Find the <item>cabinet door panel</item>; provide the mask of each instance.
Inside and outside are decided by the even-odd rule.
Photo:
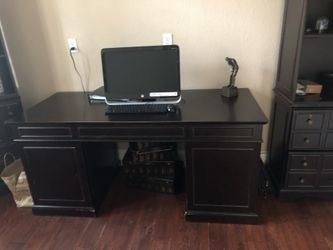
[[[72,145],[57,147],[59,146],[42,146],[24,146],[23,150],[25,161],[25,168],[27,172],[35,204],[38,205],[64,205],[71,206],[87,204],[90,200],[87,187],[87,181],[85,177],[84,164],[79,146]]]
[[[189,209],[200,209],[208,211],[229,212],[237,212],[248,211],[254,208],[257,178],[259,162],[259,157],[258,148],[255,143],[219,143],[195,143],[188,145],[187,151],[187,159],[188,203]]]

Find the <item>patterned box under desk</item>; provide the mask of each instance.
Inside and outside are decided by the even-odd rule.
[[[151,145],[142,147],[138,150],[133,150],[133,149],[138,149],[138,147],[133,147],[132,143],[124,157],[123,162],[123,167],[126,178],[126,184],[129,186],[147,190],[165,193],[171,193],[173,194],[181,191],[184,184],[184,172],[183,163],[180,161],[176,161],[177,152],[175,143],[174,145],[169,144],[165,145]]]

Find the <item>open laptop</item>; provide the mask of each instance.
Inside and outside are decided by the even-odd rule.
[[[156,113],[172,111],[170,107],[181,101],[180,80],[179,49],[178,45],[172,45],[168,46],[155,46],[133,47],[111,48],[102,49],[101,53],[103,70],[104,86],[106,103],[109,107],[110,113],[122,113],[121,110],[125,113]],[[111,112],[116,109],[121,111]]]

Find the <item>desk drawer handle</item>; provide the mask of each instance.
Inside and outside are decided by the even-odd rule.
[[[305,179],[302,177],[300,177],[299,180],[300,183],[303,184],[305,183]]]
[[[304,140],[305,143],[309,144],[311,142],[309,138],[305,137]]]
[[[314,122],[313,121],[311,118],[307,119],[306,121],[309,125],[313,125]]]
[[[308,162],[305,160],[304,159],[301,163],[303,167],[307,167],[308,166]]]

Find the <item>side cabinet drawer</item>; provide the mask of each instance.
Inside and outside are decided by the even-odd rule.
[[[309,111],[295,111],[294,116],[294,124],[293,129],[296,130],[312,130],[316,129],[320,130],[323,127],[325,115],[325,111],[320,112],[316,111],[313,112]]]
[[[15,102],[7,105],[0,105],[0,119],[1,121],[5,121],[9,119],[11,119],[18,116],[22,112],[22,108],[19,102]]]
[[[329,173],[325,174],[324,173],[320,175],[319,180],[319,188],[331,188],[332,190],[333,186],[333,173]]]
[[[322,170],[325,171],[333,171],[333,154],[327,154],[323,156]]]
[[[315,187],[316,177],[318,175],[311,173],[289,173],[288,176],[287,186],[291,188],[311,188]]]
[[[289,154],[288,159],[287,188],[298,189],[328,189],[333,190],[333,152],[293,152]]]
[[[289,171],[315,171],[319,168],[320,160],[320,155],[311,155],[299,153],[290,153],[288,157],[288,167]]]
[[[320,146],[321,133],[294,133],[292,139],[292,143],[291,145],[292,149],[308,149],[312,148],[316,149],[317,147],[319,150]]]
[[[326,140],[325,147],[331,149],[333,148],[333,132],[328,132],[326,136]]]
[[[8,121],[16,121],[21,119],[22,109],[22,107],[19,100],[10,101],[10,102],[2,101],[5,102],[0,104],[0,141],[6,141],[12,137],[12,135],[8,128],[4,124]]]

